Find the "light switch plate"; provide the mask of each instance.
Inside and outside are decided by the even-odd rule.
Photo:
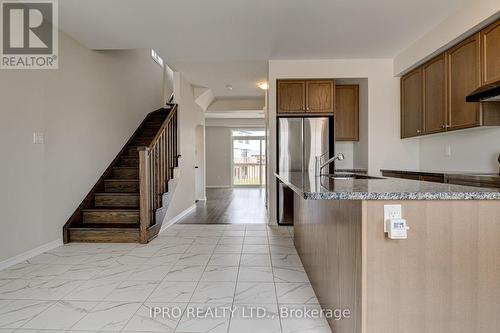
[[[447,157],[451,157],[452,153],[452,151],[451,146],[446,146],[445,151],[445,156]]]
[[[384,205],[384,232],[387,232],[387,228],[386,221],[389,219],[401,219],[402,217],[402,206],[400,205]]]
[[[34,132],[33,135],[33,143],[36,144],[44,144],[44,133],[42,132]]]

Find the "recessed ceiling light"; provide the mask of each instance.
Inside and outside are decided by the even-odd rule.
[[[258,87],[263,90],[268,90],[269,88],[269,84],[266,82],[261,82],[257,84]]]
[[[233,86],[229,84],[228,83],[225,87],[227,88],[225,89],[232,91],[233,90]]]

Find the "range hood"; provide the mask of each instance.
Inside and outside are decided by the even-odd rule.
[[[466,102],[483,102],[500,101],[500,80],[493,83],[485,85],[477,89],[470,94],[466,98]]]

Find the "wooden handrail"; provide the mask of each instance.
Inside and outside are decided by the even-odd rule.
[[[154,147],[156,144],[159,138],[162,134],[164,131],[166,126],[168,126],[168,125],[174,116],[176,117],[177,115],[177,105],[174,105],[172,109],[165,120],[154,138],[151,142],[149,146],[150,149]]]
[[[149,230],[154,230],[156,234],[160,229],[162,221],[156,221],[156,212],[162,205],[162,195],[168,191],[168,184],[174,175],[174,170],[178,165],[177,159],[178,153],[177,140],[177,105],[173,105],[172,109],[149,146],[138,148],[139,154],[139,178],[140,200],[140,243],[146,243],[153,237],[157,235]]]

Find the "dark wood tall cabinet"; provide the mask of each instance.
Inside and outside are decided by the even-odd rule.
[[[335,90],[335,101],[336,105],[335,110],[335,133],[336,141],[359,141],[359,85],[336,85]]]
[[[407,74],[401,78],[401,108],[402,112],[401,119],[402,138],[406,138],[420,135],[422,132],[422,68],[417,68],[417,69]]]
[[[482,84],[488,84],[500,80],[500,20],[486,28],[481,31],[481,42],[482,46],[481,50],[482,70]]]
[[[477,33],[449,50],[445,53],[447,62],[448,76],[447,80],[448,86],[448,125],[450,129],[459,129],[472,127],[480,125],[480,103],[467,103],[464,98],[481,85],[480,45],[480,35]]]
[[[422,66],[423,94],[423,123],[424,121],[423,132],[427,134],[440,132],[447,128],[447,106],[446,79],[446,67],[444,54],[442,54]]]

